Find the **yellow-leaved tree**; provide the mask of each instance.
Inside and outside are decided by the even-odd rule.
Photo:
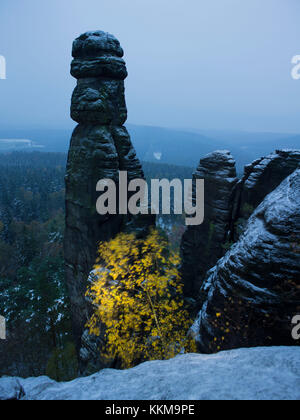
[[[183,295],[183,287],[178,270],[180,259],[178,254],[169,250],[168,241],[154,228],[146,239],[137,239],[135,235],[122,233],[109,242],[100,244],[97,264],[94,268],[94,280],[87,291],[87,295],[92,301],[95,308],[95,312],[87,324],[90,334],[99,335],[101,322],[106,326],[106,344],[105,355],[109,358],[120,360],[124,369],[146,360],[169,359],[183,351],[187,352],[196,351],[195,343],[186,335],[192,323],[184,304]]]

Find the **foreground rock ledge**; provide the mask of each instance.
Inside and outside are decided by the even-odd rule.
[[[299,362],[300,354],[300,347],[261,347],[263,348],[241,349],[211,355],[189,354],[180,356],[168,361],[157,361],[144,363],[132,369],[121,371],[106,369],[90,377],[78,379],[68,383],[57,383],[46,377],[32,378],[28,379],[8,378],[0,378],[0,399],[59,400],[224,400],[300,400],[300,366]]]

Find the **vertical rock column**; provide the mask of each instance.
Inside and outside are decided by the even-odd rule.
[[[118,40],[113,36],[101,31],[85,33],[75,40],[73,46],[73,61],[71,67],[71,73],[78,81],[72,97],[71,116],[78,124],[73,133],[68,158],[66,178],[66,221],[65,244],[66,280],[69,288],[72,309],[73,327],[78,349],[81,345],[81,338],[85,324],[90,315],[90,308],[85,298],[88,277],[95,262],[98,242],[108,240],[129,226],[134,227],[135,221],[126,216],[118,215],[100,216],[96,211],[96,201],[98,197],[96,193],[96,184],[100,179],[109,178],[118,181],[120,170],[128,171],[128,179],[144,178],[142,168],[131,142],[129,134],[124,126],[127,116],[127,112],[124,93],[124,80],[127,76],[126,64],[122,58],[123,51]],[[136,219],[137,224],[141,230],[154,223],[152,217],[141,219]]]
[[[213,267],[216,263],[224,254],[224,244],[229,241],[228,234],[230,229],[232,209],[232,192],[237,182],[235,162],[229,151],[216,151],[201,159],[199,166],[193,178],[205,180],[205,219],[203,224],[199,226],[192,226],[187,229],[183,237],[181,246],[182,260],[182,274],[185,286],[185,295],[188,297],[196,297],[205,277],[206,272]]]

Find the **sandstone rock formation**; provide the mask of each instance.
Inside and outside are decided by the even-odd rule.
[[[193,296],[199,298],[198,307],[202,304],[206,297],[202,286],[207,273],[226,252],[234,242],[236,242],[243,231],[250,216],[267,195],[279,186],[282,181],[300,166],[300,150],[281,150],[260,159],[245,167],[244,176],[238,181],[236,177],[235,164],[233,159],[229,152],[215,152],[201,160],[195,177],[205,179],[205,220],[203,225],[189,227],[183,236],[181,248],[183,261],[182,272],[185,285],[186,296]]]
[[[122,371],[113,369],[101,371],[86,378],[79,378],[70,382],[58,383],[45,376],[41,377],[24,379],[20,378],[0,378],[0,401],[9,399],[41,401],[68,400],[113,401],[107,406],[115,409],[111,411],[112,417],[123,413],[127,417],[136,418],[142,415],[141,411],[135,412],[140,407],[130,404],[131,408],[125,405],[124,401],[138,400],[153,401],[170,401],[170,405],[174,407],[172,401],[195,400],[199,401],[214,400],[300,400],[300,389],[299,385],[300,369],[299,359],[300,347],[275,347],[273,348],[262,348],[240,349],[221,353],[217,355],[185,354],[169,360],[157,360],[144,363],[134,368]],[[159,405],[156,411],[153,405],[153,415],[164,409]],[[174,417],[180,418],[174,409]]]
[[[300,169],[297,169],[294,173],[284,180],[277,189],[267,196],[250,218],[245,231],[241,236],[239,240],[209,274],[203,287],[208,289],[208,297],[193,327],[193,331],[197,338],[200,351],[209,353],[220,350],[252,346],[283,345],[295,345],[296,343],[292,338],[292,317],[300,311]],[[270,183],[274,182],[274,178],[267,178]]]
[[[198,168],[194,175],[195,179],[205,179],[205,219],[202,225],[189,227],[183,236],[181,249],[183,262],[182,269],[182,273],[185,283],[185,292],[186,296],[192,297],[198,292],[207,271],[215,265],[219,258],[224,255],[224,250],[222,246],[229,240],[228,235],[230,230],[232,213],[232,192],[234,187],[238,181],[236,174],[235,162],[229,151],[217,151],[208,155],[201,160]]]
[[[278,187],[282,181],[300,166],[300,150],[280,150],[265,157],[257,160],[245,167],[244,175],[237,185],[234,194],[234,199],[235,203],[232,218],[235,223],[233,227],[232,237],[237,240],[242,226],[248,219],[251,214],[269,193]]]
[[[128,133],[124,126],[127,116],[124,89],[124,79],[128,76],[120,43],[114,36],[101,31],[85,33],[75,40],[73,46],[73,61],[71,67],[71,73],[78,81],[72,97],[71,116],[78,124],[73,133],[69,152],[66,177],[66,221],[65,244],[66,278],[69,287],[72,310],[74,332],[78,348],[82,347],[81,339],[85,324],[90,314],[90,307],[85,298],[88,277],[95,262],[97,246],[99,242],[108,240],[121,231],[130,228],[143,230],[153,223],[153,217],[148,217],[131,219],[129,216],[117,215],[100,216],[96,211],[96,203],[99,193],[96,193],[96,184],[101,179],[113,179],[117,183],[120,170],[128,171],[128,180],[144,177],[141,165],[137,158]],[[87,364],[91,353],[91,349],[95,350],[95,343],[88,340],[85,333],[84,346],[81,352]]]

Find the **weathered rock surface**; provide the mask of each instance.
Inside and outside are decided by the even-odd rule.
[[[25,394],[20,399],[25,400],[106,400],[113,401],[136,400],[199,400],[300,400],[300,394],[299,382],[300,376],[300,366],[299,361],[300,347],[276,347],[272,348],[256,348],[235,350],[212,355],[188,354],[178,356],[172,360],[146,362],[132,369],[123,371],[110,369],[106,369],[89,377],[77,379],[67,383],[57,383],[46,377],[23,379],[11,378],[11,385],[17,387],[21,384]],[[5,379],[0,379],[0,398],[7,399],[12,395]],[[135,417],[136,413],[132,410],[131,416]],[[116,409],[120,405],[114,404]],[[125,412],[128,416],[128,407]]]
[[[124,80],[128,74],[122,57],[124,53],[118,41],[114,36],[101,31],[85,33],[73,42],[73,60],[70,73],[79,80],[72,96],[71,117],[80,124],[73,131],[69,152],[66,177],[66,221],[65,244],[66,278],[69,287],[71,302],[74,332],[78,348],[84,356],[85,366],[99,356],[98,351],[91,356],[95,347],[94,341],[89,344],[85,333],[82,347],[81,337],[84,331],[84,326],[90,315],[90,306],[85,298],[88,277],[95,262],[97,245],[101,241],[107,241],[119,232],[128,228],[146,230],[154,221],[152,216],[142,218],[117,215],[100,216],[96,211],[96,202],[99,195],[96,191],[96,184],[101,179],[114,179],[118,184],[119,170],[128,171],[128,180],[144,177],[141,165],[137,158],[128,133],[123,125],[127,117],[124,89]],[[93,369],[102,367],[96,364]]]
[[[241,236],[239,240],[209,274],[203,287],[208,290],[208,297],[194,325],[193,330],[198,340],[200,351],[209,353],[223,349],[254,346],[277,345],[296,345],[291,335],[292,327],[291,321],[293,316],[300,312],[300,168],[281,183],[279,187],[265,198],[250,218],[245,231]],[[273,178],[266,178],[273,183]]]
[[[234,187],[238,181],[236,174],[235,162],[229,151],[217,151],[208,155],[201,160],[198,168],[194,175],[195,179],[205,179],[205,219],[203,224],[198,226],[192,226],[187,229],[183,237],[181,250],[183,259],[182,272],[185,283],[185,292],[187,296],[194,296],[198,292],[207,271],[215,265],[219,258],[224,255],[224,250],[222,246],[227,240],[228,233],[230,229],[232,213],[232,202],[231,195]]]
[[[181,249],[183,261],[182,272],[187,296],[198,296],[200,306],[205,297],[205,293],[198,294],[208,270],[214,267],[219,258],[225,255],[226,251],[239,237],[244,230],[250,216],[267,195],[276,189],[282,181],[300,167],[300,150],[281,150],[260,159],[245,167],[244,176],[238,181],[236,177],[234,160],[228,152],[215,152],[202,159],[194,177],[205,179],[205,220],[203,225],[189,227],[183,236]]]
[[[240,233],[238,227],[242,227],[241,224],[247,220],[251,214],[264,199],[267,195],[279,186],[282,181],[300,167],[300,150],[280,150],[265,157],[257,160],[245,167],[244,175],[237,185],[234,194],[234,209],[232,217],[236,224],[233,228],[232,236],[236,241]]]
[[[20,381],[16,378],[12,378],[9,377],[5,378],[1,378],[0,381],[0,401],[9,400],[18,400],[22,399],[25,395],[24,389],[23,388],[20,383]]]

